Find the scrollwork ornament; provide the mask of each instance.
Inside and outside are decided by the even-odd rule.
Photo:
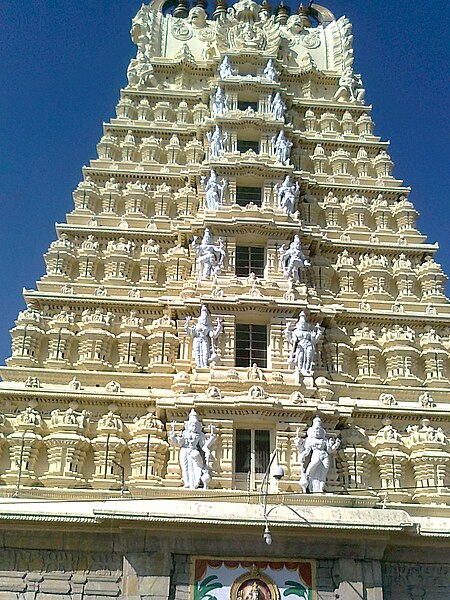
[[[211,28],[207,27],[207,28],[202,29],[197,32],[197,37],[201,40],[207,42],[211,42],[215,39],[216,35],[215,31]]]
[[[172,34],[174,38],[180,40],[185,41],[192,38],[193,34],[192,29],[186,24],[185,20],[181,19],[174,19],[172,26]]]
[[[319,31],[309,31],[301,35],[300,41],[303,46],[309,49],[314,49],[319,47],[321,43]]]

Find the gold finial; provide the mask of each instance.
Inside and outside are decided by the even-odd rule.
[[[289,7],[286,6],[282,0],[279,5],[277,11],[276,18],[276,22],[280,24],[280,25],[284,25],[286,23],[289,16],[290,11]]]

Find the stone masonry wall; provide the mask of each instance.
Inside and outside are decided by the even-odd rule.
[[[265,545],[259,530],[243,530],[230,535],[218,531],[216,535],[202,531],[198,526],[176,532],[169,530],[121,529],[112,524],[109,531],[62,531],[55,528],[37,531],[14,528],[0,531],[0,600],[190,600],[191,556],[266,558],[316,559],[317,600],[435,600],[450,597],[450,568],[445,562],[445,551],[436,547],[432,551],[413,547],[410,551],[417,559],[409,563],[394,545],[386,549],[386,539],[344,539],[340,536],[314,536],[310,534],[284,535],[277,532],[272,546]],[[396,553],[405,562],[395,562],[391,559]]]

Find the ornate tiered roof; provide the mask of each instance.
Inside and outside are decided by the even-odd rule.
[[[300,485],[308,427],[319,414],[330,443],[330,463],[323,476],[331,503],[350,491],[369,507],[383,500],[428,503],[448,500],[449,447],[450,307],[444,292],[446,277],[434,256],[437,250],[416,228],[417,212],[409,198],[411,190],[395,177],[388,144],[376,134],[361,76],[353,70],[352,27],[347,17],[337,18],[316,3],[291,15],[284,7],[272,14],[269,5],[243,0],[229,7],[220,0],[211,16],[200,2],[190,9],[181,1],[170,14],[162,0],[143,5],[132,22],[131,36],[138,49],[127,70],[128,84],[120,93],[115,116],[105,125],[97,150],[74,193],[74,209],[57,228],[57,237],[45,255],[46,271],[34,290],[25,290],[26,306],[12,330],[12,355],[1,370],[0,477],[9,493],[40,497],[100,498],[122,492],[137,498],[177,493],[181,485],[213,495],[224,488],[238,493],[257,490],[267,463],[239,466],[239,432],[268,432],[267,454],[276,449],[285,474],[278,489],[296,494],[296,503],[315,486]],[[199,437],[200,473],[189,479],[183,452],[189,430]]]

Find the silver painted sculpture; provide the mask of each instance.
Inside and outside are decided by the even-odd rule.
[[[222,116],[228,108],[228,98],[224,93],[221,87],[219,86],[216,91],[213,97],[212,106],[212,111],[215,116]]]
[[[228,56],[224,56],[224,57],[220,65],[218,70],[220,78],[222,79],[226,79],[230,77],[235,76],[238,74],[236,69],[232,68],[230,60]]]
[[[330,455],[336,452],[340,446],[340,441],[338,437],[334,440],[328,439],[319,416],[314,418],[312,426],[308,429],[306,439],[299,438],[299,430],[297,430],[297,435],[294,442],[300,454],[301,475],[300,484],[305,494],[308,491],[314,493],[323,493],[330,464]],[[306,468],[306,462],[309,456],[310,458],[308,466]]]
[[[210,151],[211,157],[218,157],[222,155],[225,151],[228,138],[228,133],[222,133],[221,129],[217,124],[213,132],[207,132],[206,136],[210,144]]]
[[[206,306],[202,306],[200,314],[195,325],[190,325],[191,317],[186,317],[185,330],[193,339],[193,346],[192,353],[197,367],[202,368],[209,368],[210,363],[218,361],[218,356],[215,345],[215,341],[222,332],[223,328],[221,320],[218,317],[216,327],[213,326]]]
[[[275,119],[284,119],[287,109],[286,105],[282,99],[280,92],[277,92],[271,101],[270,107],[270,111]]]
[[[216,172],[211,169],[208,180],[205,175],[201,177],[200,182],[205,191],[205,208],[212,210],[217,210],[224,204],[224,194],[227,184],[227,180],[223,178],[219,184]]]
[[[221,272],[226,254],[222,239],[223,238],[218,238],[217,246],[215,245],[209,229],[205,229],[204,235],[200,243],[198,236],[194,236],[193,241],[191,245],[193,250],[197,257],[197,275],[198,281],[216,276]]]
[[[264,69],[263,74],[265,78],[272,82],[278,82],[279,80],[279,74],[274,65],[272,59],[269,59]]]
[[[300,273],[307,267],[311,266],[311,264],[305,257],[302,251],[300,237],[296,234],[293,241],[290,245],[288,249],[285,249],[285,245],[282,245],[279,252],[279,258],[283,271],[284,276],[288,279],[292,279],[295,284],[300,281]]]
[[[279,162],[284,163],[288,161],[290,156],[290,152],[293,145],[291,141],[287,139],[285,135],[284,130],[281,130],[278,135],[273,137],[272,141],[274,149],[274,153],[275,157]]]
[[[285,211],[289,216],[295,212],[298,199],[300,195],[300,185],[297,181],[294,185],[290,176],[286,175],[285,179],[280,185],[280,183],[275,186],[275,190],[278,195],[278,203],[279,207]]]
[[[365,96],[365,90],[362,83],[361,78],[355,75],[352,67],[347,67],[344,71],[339,81],[339,87],[334,97],[334,100],[340,100],[363,103]]]
[[[289,323],[284,330],[284,334],[287,340],[291,345],[291,352],[288,361],[288,366],[293,366],[298,373],[303,376],[312,376],[314,370],[317,344],[323,333],[323,329],[318,323],[312,330],[307,322],[305,313],[302,311],[296,324],[293,330]]]
[[[170,444],[180,448],[179,460],[182,472],[182,476],[185,488],[196,489],[202,484],[204,489],[207,489],[208,485],[211,480],[210,467],[212,456],[211,449],[217,438],[214,427],[211,424],[210,433],[208,437],[203,433],[203,428],[202,423],[198,418],[196,411],[192,409],[186,422],[183,431],[177,436],[175,430],[176,423],[172,421],[172,429],[168,437]]]

